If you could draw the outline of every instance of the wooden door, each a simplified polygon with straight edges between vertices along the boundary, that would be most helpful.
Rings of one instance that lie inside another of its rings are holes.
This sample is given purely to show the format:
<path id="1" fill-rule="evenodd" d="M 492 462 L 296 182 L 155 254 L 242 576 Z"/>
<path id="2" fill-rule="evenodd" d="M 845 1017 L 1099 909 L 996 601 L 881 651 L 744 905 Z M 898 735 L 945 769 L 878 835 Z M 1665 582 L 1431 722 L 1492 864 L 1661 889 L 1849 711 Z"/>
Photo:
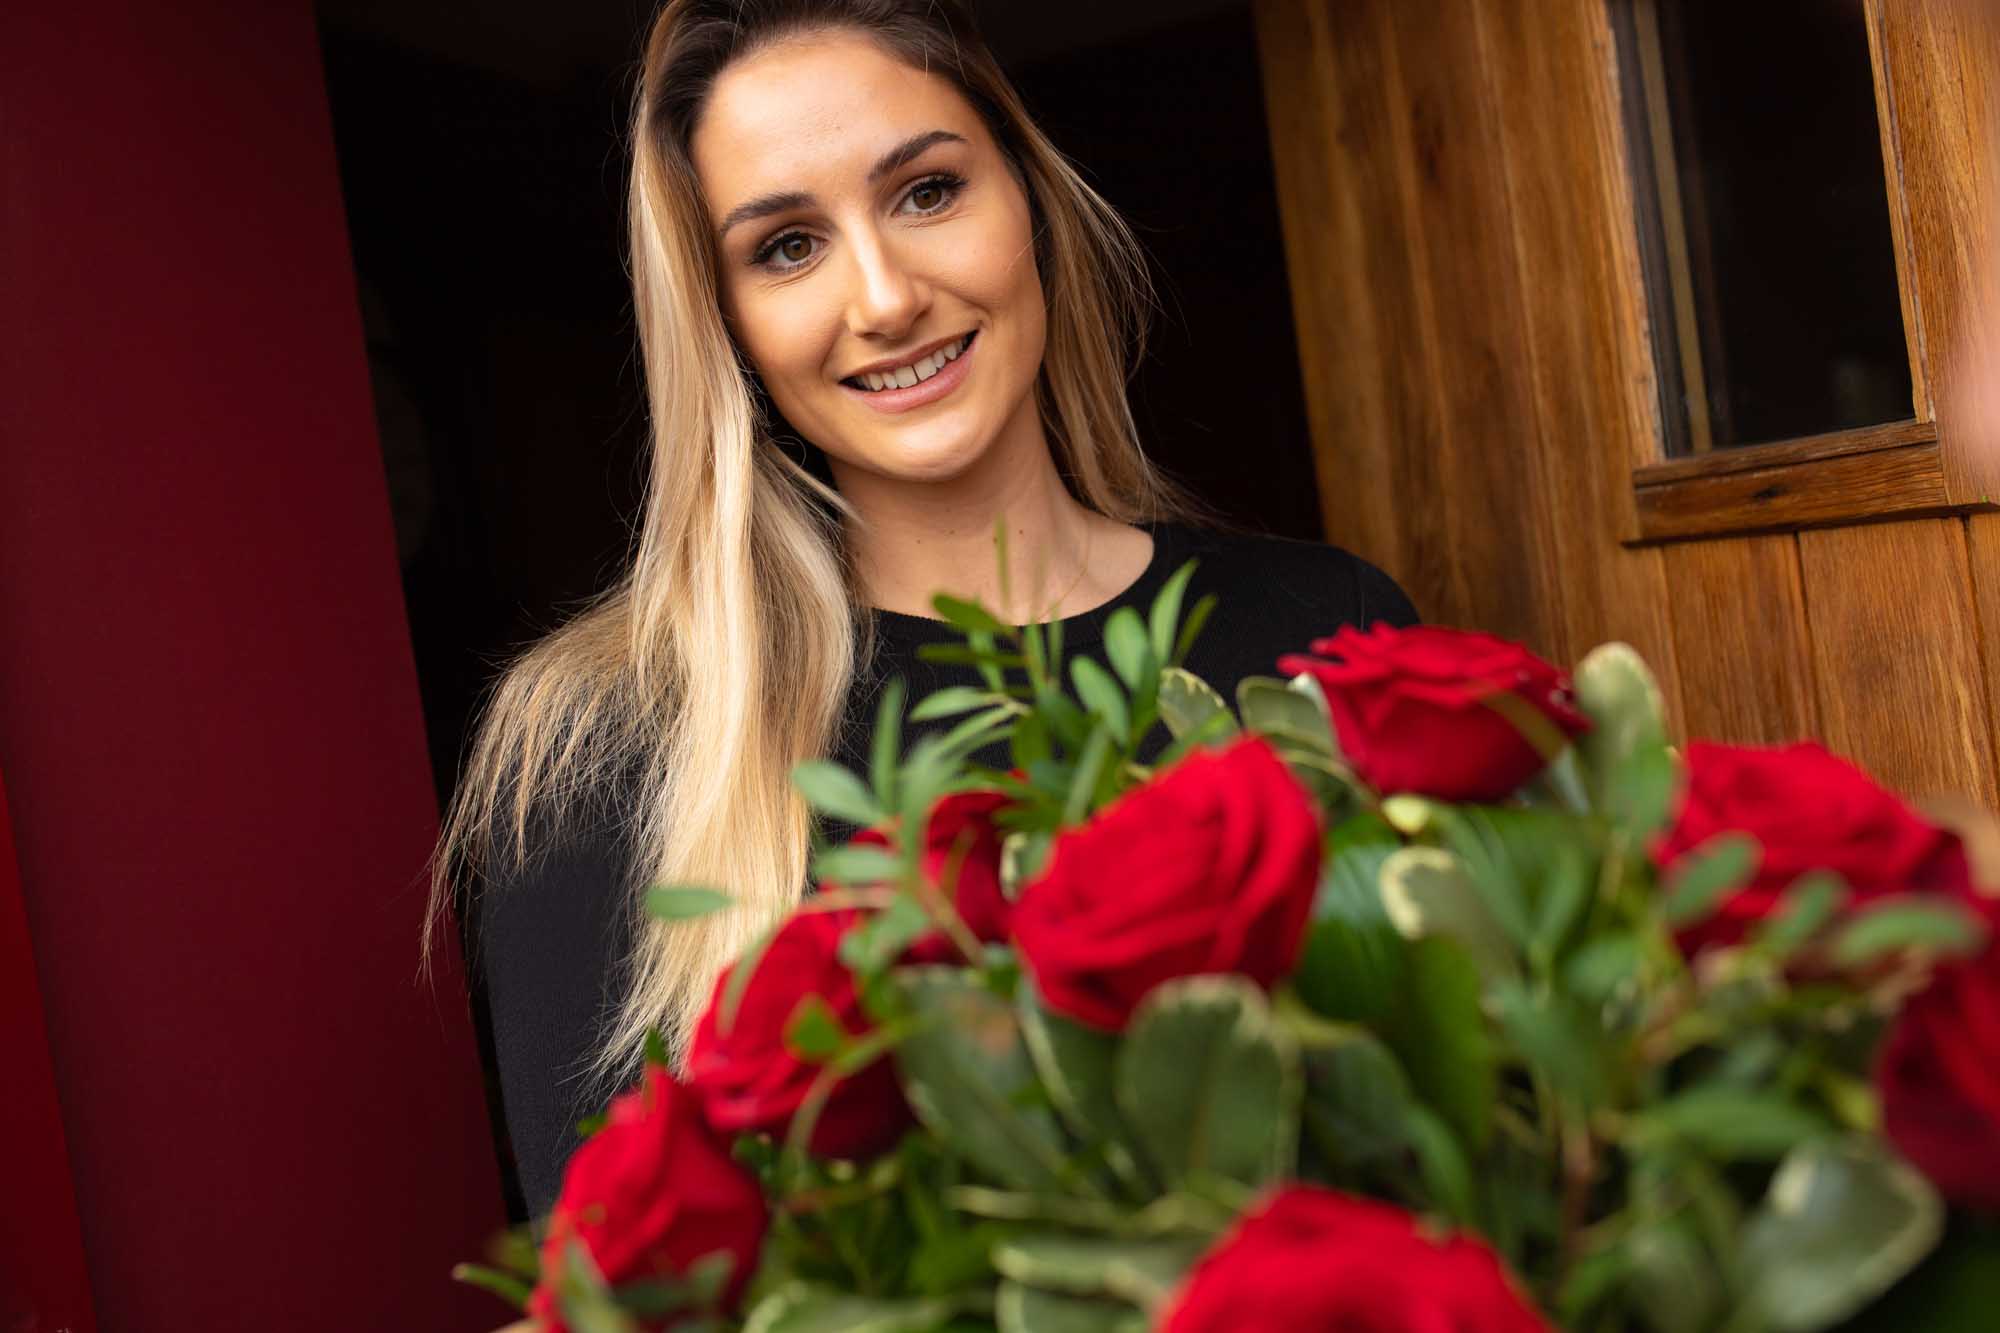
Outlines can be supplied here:
<path id="1" fill-rule="evenodd" d="M 1851 0 L 1852 31 L 1760 37 L 1745 56 L 1797 62 L 1823 47 L 1851 95 L 1841 123 L 1863 139 L 1825 167 L 1877 181 L 1872 202 L 1841 188 L 1856 217 L 1880 216 L 1880 261 L 1842 260 L 1828 280 L 1861 289 L 1863 268 L 1875 274 L 1866 365 L 1833 367 L 1838 394 L 1793 393 L 1794 411 L 1771 411 L 1755 362 L 1798 363 L 1827 330 L 1778 302 L 1737 324 L 1735 361 L 1702 316 L 1741 298 L 1757 272 L 1716 259 L 1731 237 L 1701 234 L 1717 183 L 1658 168 L 1701 129 L 1702 97 L 1727 95 L 1713 70 L 1666 96 L 1653 86 L 1676 23 L 1713 22 L 1725 7 L 1661 0 L 1258 0 L 1256 10 L 1310 419 L 1327 533 L 1395 572 L 1432 621 L 1491 628 L 1565 661 L 1610 638 L 1631 642 L 1654 664 L 1682 733 L 1761 743 L 1816 735 L 1915 796 L 1953 790 L 1995 801 L 1994 727 L 2000 623 L 2000 444 L 1965 405 L 1982 368 L 1972 356 L 2000 158 L 1994 109 L 2000 66 L 1985 10 L 1967 0 Z M 1744 214 L 1755 227 L 1812 227 L 1815 209 L 1779 197 Z M 1790 315 L 1801 356 L 1761 358 Z M 1770 156 L 1727 111 L 1709 120 Z"/>

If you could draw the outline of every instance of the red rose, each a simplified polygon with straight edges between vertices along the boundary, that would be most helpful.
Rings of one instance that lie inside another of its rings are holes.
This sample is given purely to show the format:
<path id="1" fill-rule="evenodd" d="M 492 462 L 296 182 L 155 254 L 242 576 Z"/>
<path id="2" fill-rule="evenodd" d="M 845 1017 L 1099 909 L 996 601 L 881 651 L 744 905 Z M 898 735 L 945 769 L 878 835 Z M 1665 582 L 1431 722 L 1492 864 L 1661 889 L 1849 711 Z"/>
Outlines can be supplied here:
<path id="1" fill-rule="evenodd" d="M 1482 1243 L 1465 1237 L 1434 1237 L 1402 1209 L 1316 1187 L 1288 1186 L 1246 1215 L 1197 1263 L 1169 1301 L 1161 1323 L 1163 1333 L 1259 1333 L 1263 1330 L 1337 1329 L 1352 1333 L 1545 1333 L 1549 1326 L 1514 1288 L 1496 1255 Z"/>
<path id="2" fill-rule="evenodd" d="M 1519 645 L 1481 633 L 1433 627 L 1396 628 L 1382 622 L 1366 633 L 1347 627 L 1311 643 L 1311 652 L 1339 659 L 1332 662 L 1304 654 L 1281 655 L 1276 666 L 1286 675 L 1311 674 L 1325 695 L 1340 748 L 1353 771 L 1379 793 L 1416 793 L 1451 802 L 1497 801 L 1510 795 L 1544 768 L 1548 759 L 1491 700 L 1512 694 L 1569 739 L 1588 731 L 1589 721 L 1575 710 L 1568 677 Z"/>
<path id="3" fill-rule="evenodd" d="M 1971 872 L 1958 837 L 1926 821 L 1855 766 L 1811 742 L 1780 748 L 1755 748 L 1693 742 L 1686 749 L 1687 788 L 1673 827 L 1655 843 L 1653 858 L 1664 871 L 1680 856 L 1719 834 L 1736 831 L 1756 837 L 1763 849 L 1755 879 L 1725 900 L 1713 914 L 1678 936 L 1687 954 L 1740 942 L 1749 927 L 1773 913 L 1793 880 L 1810 871 L 1824 869 L 1841 875 L 1858 903 L 1893 894 L 1928 890 L 1968 898 Z"/>
<path id="4" fill-rule="evenodd" d="M 696 1261 L 719 1251 L 731 1255 L 734 1265 L 724 1293 L 725 1306 L 733 1308 L 754 1271 L 766 1225 L 766 1206 L 756 1181 L 736 1163 L 703 1121 L 697 1102 L 662 1069 L 651 1066 L 637 1088 L 612 1100 L 604 1126 L 577 1148 L 566 1167 L 561 1193 L 551 1214 L 541 1262 L 542 1279 L 530 1300 L 529 1313 L 562 1329 L 554 1288 L 565 1268 L 567 1247 L 574 1238 L 584 1242 L 605 1280 L 614 1286 L 642 1279 L 668 1278 L 685 1273 Z"/>
<path id="5" fill-rule="evenodd" d="M 985 942 L 1002 942 L 1008 937 L 1012 906 L 1001 887 L 1001 833 L 992 816 L 1012 803 L 1006 793 L 982 790 L 948 794 L 937 801 L 927 817 L 921 861 L 924 874 L 934 886 L 942 887 L 947 869 L 961 842 L 965 845 L 953 896 L 955 910 L 975 937 Z M 914 942 L 906 956 L 912 962 L 946 963 L 958 961 L 958 953 L 940 931 L 931 931 Z M 888 835 L 877 828 L 858 832 L 849 845 L 889 846 Z"/>
<path id="6" fill-rule="evenodd" d="M 1026 887 L 1014 911 L 1014 934 L 1024 958 L 1049 1008 L 1099 1029 L 1121 1030 L 1146 993 L 1165 981 L 1196 974 L 1241 973 L 1268 987 L 1292 970 L 1314 898 L 1320 866 L 1320 815 L 1306 791 L 1263 737 L 1248 734 L 1222 750 L 1197 749 L 1158 778 L 1123 795 L 1085 825 L 1057 836 L 1043 873 Z"/>
<path id="7" fill-rule="evenodd" d="M 821 997 L 850 1036 L 865 1035 L 872 1026 L 862 1007 L 853 976 L 836 955 L 840 938 L 863 918 L 850 910 L 830 912 L 801 911 L 786 922 L 758 961 L 727 1031 L 720 1026 L 722 999 L 736 967 L 723 972 L 690 1044 L 687 1070 L 690 1087 L 699 1095 L 710 1125 L 726 1134 L 765 1132 L 781 1140 L 822 1068 L 802 1060 L 787 1047 L 785 1034 L 802 1001 L 812 994 Z M 823 1106 L 810 1136 L 810 1149 L 824 1155 L 859 1158 L 876 1154 L 894 1144 L 910 1120 L 890 1060 L 880 1059 L 836 1085 Z"/>
<path id="8" fill-rule="evenodd" d="M 1930 985 L 1906 1004 L 1879 1056 L 1876 1073 L 1885 1135 L 1956 1204 L 2000 1212 L 2000 946 L 1989 945 L 1977 958 L 1941 966 Z"/>

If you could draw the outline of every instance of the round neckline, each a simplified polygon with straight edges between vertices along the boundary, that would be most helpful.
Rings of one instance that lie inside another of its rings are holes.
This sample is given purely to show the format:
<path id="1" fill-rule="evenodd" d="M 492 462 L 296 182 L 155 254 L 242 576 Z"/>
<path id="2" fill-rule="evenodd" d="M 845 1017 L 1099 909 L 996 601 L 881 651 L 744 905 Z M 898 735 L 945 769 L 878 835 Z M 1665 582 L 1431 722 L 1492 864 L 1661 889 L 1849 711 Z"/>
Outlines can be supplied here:
<path id="1" fill-rule="evenodd" d="M 1099 605 L 1051 623 L 1061 626 L 1065 646 L 1098 642 L 1111 616 L 1121 607 L 1139 602 L 1141 612 L 1182 561 L 1177 556 L 1182 547 L 1178 527 L 1167 521 L 1133 523 L 1153 538 L 1153 550 L 1147 565 L 1131 583 Z M 959 641 L 964 634 L 945 619 L 877 608 L 867 608 L 880 630 L 902 640 L 924 642 Z"/>

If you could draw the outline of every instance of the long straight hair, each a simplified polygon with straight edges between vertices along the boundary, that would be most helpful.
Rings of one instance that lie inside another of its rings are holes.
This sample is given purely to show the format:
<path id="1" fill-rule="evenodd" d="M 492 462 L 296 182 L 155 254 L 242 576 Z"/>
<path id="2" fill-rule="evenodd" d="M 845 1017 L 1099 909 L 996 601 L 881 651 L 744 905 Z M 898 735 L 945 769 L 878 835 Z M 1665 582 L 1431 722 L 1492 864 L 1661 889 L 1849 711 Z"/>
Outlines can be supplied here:
<path id="1" fill-rule="evenodd" d="M 651 473 L 635 560 L 615 587 L 510 663 L 486 704 L 433 861 L 431 928 L 450 910 L 454 885 L 497 884 L 607 792 L 620 787 L 631 863 L 625 890 L 634 943 L 619 979 L 620 1004 L 590 1070 L 607 1081 L 630 1074 L 649 1028 L 659 1028 L 677 1062 L 720 973 L 748 942 L 798 904 L 807 882 L 811 813 L 788 779 L 794 764 L 828 752 L 857 666 L 873 653 L 873 636 L 844 539 L 843 518 L 860 519 L 838 493 L 780 447 L 772 413 L 721 317 L 711 223 L 690 154 L 690 137 L 718 75 L 733 61 L 789 36 L 852 29 L 909 66 L 949 80 L 978 111 L 1028 194 L 1047 313 L 1045 356 L 1033 391 L 1058 464 L 1080 504 L 1120 521 L 1214 521 L 1213 512 L 1151 466 L 1140 447 L 1125 387 L 1142 354 L 1153 297 L 1142 255 L 1128 227 L 1036 127 L 958 0 L 669 0 L 651 26 L 632 110 L 628 208 L 630 269 L 650 412 Z M 662 883 L 713 886 L 733 896 L 732 908 L 698 920 L 668 925 L 642 912 L 645 887 Z"/>

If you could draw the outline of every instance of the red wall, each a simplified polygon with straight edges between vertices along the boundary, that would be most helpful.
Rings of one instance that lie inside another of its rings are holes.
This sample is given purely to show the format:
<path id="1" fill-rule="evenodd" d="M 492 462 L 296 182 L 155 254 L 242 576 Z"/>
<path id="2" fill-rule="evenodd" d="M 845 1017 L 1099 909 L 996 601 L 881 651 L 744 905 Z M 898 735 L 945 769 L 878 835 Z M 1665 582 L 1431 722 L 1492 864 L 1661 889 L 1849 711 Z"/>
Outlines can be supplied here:
<path id="1" fill-rule="evenodd" d="M 20 877 L 96 1313 L 105 1330 L 491 1328 L 503 1311 L 446 1276 L 500 1221 L 502 1206 L 461 985 L 449 966 L 433 991 L 415 981 L 421 882 L 435 817 L 310 4 L 305 0 L 6 1 L 0 37 L 0 756 L 9 785 Z M 5 1152 L 60 1152 L 52 1143 L 5 1145 Z"/>

